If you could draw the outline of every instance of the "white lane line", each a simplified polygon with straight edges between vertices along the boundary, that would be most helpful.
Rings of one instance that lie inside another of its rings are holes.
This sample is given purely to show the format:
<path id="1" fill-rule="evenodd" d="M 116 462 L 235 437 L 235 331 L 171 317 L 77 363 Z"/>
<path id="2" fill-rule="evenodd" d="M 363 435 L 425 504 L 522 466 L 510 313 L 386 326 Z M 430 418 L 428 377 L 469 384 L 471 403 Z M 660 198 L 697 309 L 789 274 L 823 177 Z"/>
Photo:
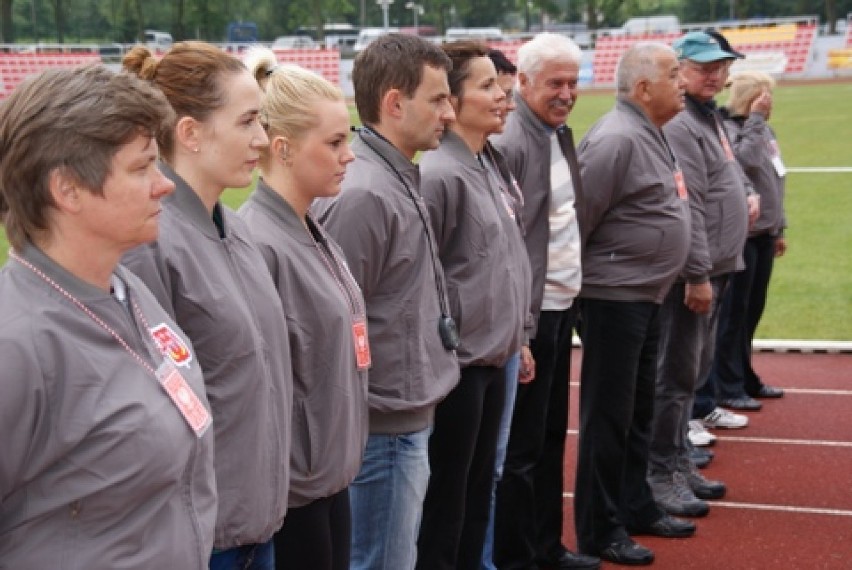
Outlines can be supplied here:
<path id="1" fill-rule="evenodd" d="M 831 447 L 835 447 L 852 448 L 852 442 L 848 441 L 815 440 L 797 439 L 788 439 L 776 438 L 754 437 L 740 436 L 718 435 L 718 429 L 716 432 L 718 441 L 732 442 L 755 443 L 790 445 L 822 446 Z"/>
<path id="2" fill-rule="evenodd" d="M 812 395 L 829 395 L 852 396 L 852 390 L 830 389 L 821 389 L 799 388 L 784 388 L 786 393 L 790 393 Z"/>
<path id="3" fill-rule="evenodd" d="M 852 167 L 788 167 L 786 172 L 797 173 L 847 173 L 852 172 Z"/>
<path id="4" fill-rule="evenodd" d="M 846 396 L 852 396 L 852 390 L 838 389 L 805 388 L 793 388 L 781 386 L 777 386 L 784 389 L 785 393 L 797 394 L 812 395 Z M 571 382 L 570 385 L 573 388 L 580 388 L 580 382 Z"/>
<path id="5" fill-rule="evenodd" d="M 753 503 L 743 503 L 713 500 L 709 503 L 714 507 L 717 506 L 734 509 L 755 510 L 794 513 L 852 517 L 852 510 L 819 508 L 815 507 L 801 507 L 786 505 L 777 505 Z M 569 492 L 563 492 L 563 498 L 573 498 L 575 493 Z"/>
<path id="6" fill-rule="evenodd" d="M 721 435 L 719 430 L 713 430 L 717 437 L 718 441 L 726 442 L 754 443 L 788 445 L 819 446 L 845 448 L 852 448 L 852 441 L 813 440 L 803 439 L 791 439 L 745 436 Z M 576 436 L 580 433 L 575 429 L 569 429 L 565 433 L 570 436 Z"/>

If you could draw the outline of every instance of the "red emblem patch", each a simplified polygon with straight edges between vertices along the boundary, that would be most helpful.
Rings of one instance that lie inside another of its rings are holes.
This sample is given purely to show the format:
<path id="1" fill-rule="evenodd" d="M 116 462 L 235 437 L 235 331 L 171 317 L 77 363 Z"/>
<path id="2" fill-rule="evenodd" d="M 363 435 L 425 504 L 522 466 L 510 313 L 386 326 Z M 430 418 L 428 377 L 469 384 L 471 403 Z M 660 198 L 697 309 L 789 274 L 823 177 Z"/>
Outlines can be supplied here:
<path id="1" fill-rule="evenodd" d="M 151 328 L 151 334 L 157 344 L 160 351 L 172 361 L 177 366 L 183 366 L 188 367 L 192 359 L 192 354 L 189 348 L 179 335 L 176 334 L 167 324 L 163 323 Z"/>

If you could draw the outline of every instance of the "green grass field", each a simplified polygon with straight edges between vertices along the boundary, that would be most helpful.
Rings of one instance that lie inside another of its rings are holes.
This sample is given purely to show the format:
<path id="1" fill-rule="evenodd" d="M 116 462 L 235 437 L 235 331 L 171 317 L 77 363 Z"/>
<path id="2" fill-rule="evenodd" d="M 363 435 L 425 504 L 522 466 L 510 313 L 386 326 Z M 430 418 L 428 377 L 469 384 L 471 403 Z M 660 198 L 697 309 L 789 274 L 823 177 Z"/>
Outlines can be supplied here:
<path id="1" fill-rule="evenodd" d="M 788 253 L 776 262 L 766 312 L 758 332 L 759 338 L 852 340 L 852 255 L 849 250 L 852 245 L 852 174 L 790 173 L 787 180 Z M 775 93 L 774 115 L 771 122 L 777 133 L 787 167 L 852 167 L 852 111 L 849 106 L 852 95 L 852 82 L 824 85 L 789 85 L 778 87 Z M 578 141 L 595 120 L 612 107 L 613 93 L 589 92 L 581 95 L 569 122 Z M 236 208 L 247 196 L 248 190 L 227 190 L 222 201 Z M 4 236 L 0 234 L 0 261 L 5 260 L 7 247 Z"/>

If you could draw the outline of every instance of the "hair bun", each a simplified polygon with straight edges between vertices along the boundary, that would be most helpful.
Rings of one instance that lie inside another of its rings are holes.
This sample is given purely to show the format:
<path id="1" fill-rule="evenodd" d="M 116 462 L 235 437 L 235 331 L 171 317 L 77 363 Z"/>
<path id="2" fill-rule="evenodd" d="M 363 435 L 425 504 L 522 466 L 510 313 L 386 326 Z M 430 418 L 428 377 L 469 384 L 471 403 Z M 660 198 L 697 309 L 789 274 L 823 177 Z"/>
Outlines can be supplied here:
<path id="1" fill-rule="evenodd" d="M 122 65 L 125 70 L 130 72 L 145 80 L 153 80 L 157 70 L 158 61 L 153 55 L 147 47 L 139 45 L 133 47 L 124 57 L 122 61 Z"/>

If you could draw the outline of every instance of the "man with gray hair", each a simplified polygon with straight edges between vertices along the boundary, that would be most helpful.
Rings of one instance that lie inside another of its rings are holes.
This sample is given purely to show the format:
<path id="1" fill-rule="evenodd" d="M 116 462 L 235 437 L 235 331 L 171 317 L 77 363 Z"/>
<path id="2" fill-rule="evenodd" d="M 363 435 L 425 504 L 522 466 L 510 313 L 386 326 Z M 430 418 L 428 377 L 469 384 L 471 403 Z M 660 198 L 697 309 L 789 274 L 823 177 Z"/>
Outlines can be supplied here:
<path id="1" fill-rule="evenodd" d="M 598 568 L 598 558 L 572 554 L 561 542 L 562 529 L 564 453 L 568 411 L 568 390 L 572 335 L 576 320 L 574 300 L 581 287 L 580 243 L 574 198 L 580 194 L 579 170 L 571 131 L 564 124 L 576 101 L 581 51 L 573 41 L 559 34 L 541 33 L 518 50 L 517 110 L 508 117 L 505 131 L 492 141 L 504 155 L 522 190 L 526 246 L 532 270 L 532 310 L 536 323 L 529 346 L 536 365 L 534 381 L 518 385 L 502 479 L 498 486 L 495 522 L 494 561 L 500 569 L 535 568 L 539 565 L 561 568 Z"/>
<path id="2" fill-rule="evenodd" d="M 615 108 L 594 124 L 578 147 L 583 194 L 577 211 L 581 233 L 583 280 L 579 303 L 584 353 L 581 371 L 580 430 L 575 500 L 575 522 L 580 550 L 619 564 L 639 565 L 654 562 L 654 552 L 630 539 L 631 533 L 668 537 L 690 537 L 696 529 L 692 523 L 673 518 L 657 506 L 646 478 L 660 330 L 658 309 L 686 260 L 689 231 L 687 192 L 678 163 L 660 129 L 684 108 L 684 86 L 674 51 L 663 43 L 639 42 L 625 52 L 616 69 L 618 92 Z"/>
<path id="3" fill-rule="evenodd" d="M 716 331 L 721 309 L 720 301 L 732 273 L 743 269 L 742 255 L 750 215 L 757 213 L 757 200 L 747 198 L 747 192 L 753 192 L 733 153 L 713 98 L 723 89 L 729 68 L 736 56 L 723 48 L 717 39 L 703 32 L 689 32 L 672 43 L 681 63 L 686 91 L 686 108 L 663 129 L 682 165 L 689 194 L 691 230 L 687 260 L 681 273 L 664 301 L 660 311 L 661 329 L 657 390 L 649 456 L 649 481 L 658 504 L 670 514 L 702 517 L 710 510 L 706 500 L 722 498 L 727 491 L 724 482 L 705 479 L 689 456 L 688 421 L 694 412 L 693 393 L 710 374 L 715 345 Z M 720 408 L 711 400 L 700 415 L 706 427 L 743 428 L 748 418 Z"/>

